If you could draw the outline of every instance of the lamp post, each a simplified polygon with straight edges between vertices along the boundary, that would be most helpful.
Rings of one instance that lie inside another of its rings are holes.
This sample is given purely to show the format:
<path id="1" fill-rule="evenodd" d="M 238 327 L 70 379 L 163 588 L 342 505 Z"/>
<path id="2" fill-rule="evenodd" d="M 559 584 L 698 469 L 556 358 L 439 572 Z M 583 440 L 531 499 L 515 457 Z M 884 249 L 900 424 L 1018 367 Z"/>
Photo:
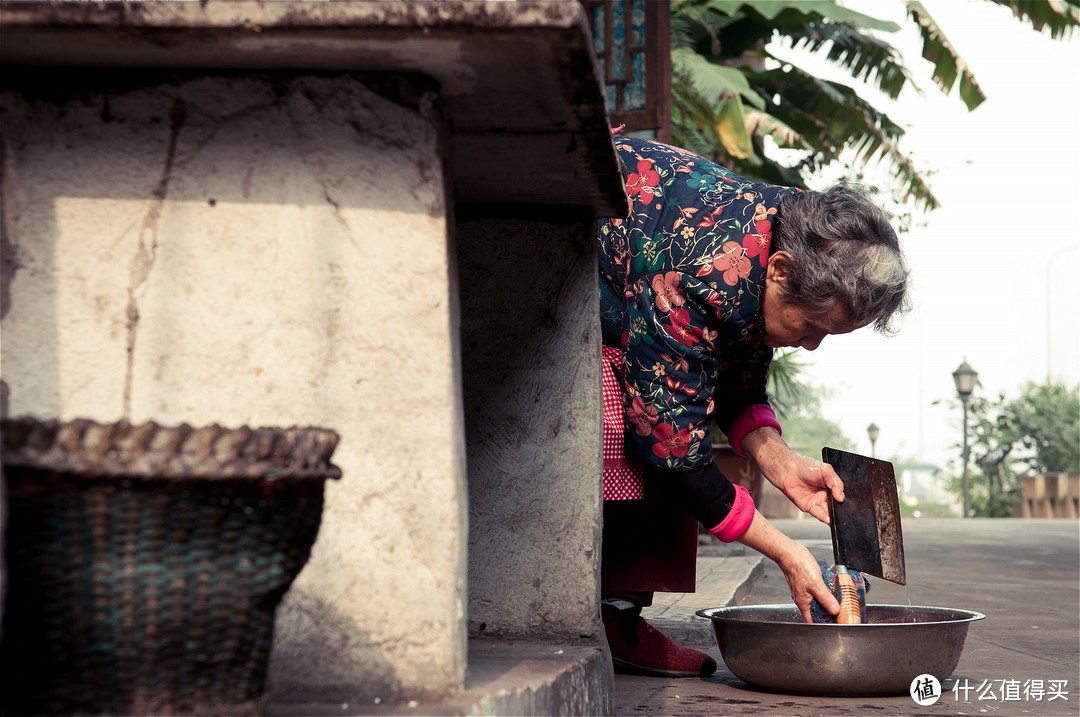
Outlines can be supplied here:
<path id="1" fill-rule="evenodd" d="M 969 401 L 974 389 L 977 378 L 977 372 L 972 369 L 965 360 L 957 370 L 952 373 L 957 392 L 963 404 L 963 457 L 962 480 L 963 506 L 963 518 L 969 517 L 969 479 L 968 468 L 969 456 L 968 433 L 968 413 Z"/>
<path id="2" fill-rule="evenodd" d="M 876 458 L 876 449 L 875 451 L 876 442 L 879 436 L 880 429 L 873 421 L 867 428 L 867 432 L 871 445 L 871 457 Z"/>

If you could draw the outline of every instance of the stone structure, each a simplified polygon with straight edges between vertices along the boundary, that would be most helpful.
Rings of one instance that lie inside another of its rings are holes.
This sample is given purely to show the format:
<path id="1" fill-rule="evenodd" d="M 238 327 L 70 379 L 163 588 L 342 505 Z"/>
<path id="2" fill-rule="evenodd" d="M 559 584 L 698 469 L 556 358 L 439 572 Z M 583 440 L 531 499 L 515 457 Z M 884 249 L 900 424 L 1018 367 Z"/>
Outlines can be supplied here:
<path id="1" fill-rule="evenodd" d="M 1055 472 L 1051 473 L 1025 476 L 1021 480 L 1021 498 L 1014 511 L 1015 517 L 1034 518 L 1062 518 L 1076 520 L 1080 515 L 1080 473 Z"/>
<path id="2" fill-rule="evenodd" d="M 3 123 L 3 413 L 48 418 L 331 427 L 343 436 L 334 458 L 345 477 L 328 488 L 323 526 L 310 561 L 279 610 L 270 689 L 274 703 L 455 702 L 457 711 L 610 712 L 611 678 L 598 622 L 597 591 L 600 528 L 598 331 L 592 229 L 596 216 L 621 216 L 625 202 L 583 14 L 577 2 L 522 2 L 182 3 L 3 2 Z M 497 661 L 537 659 L 560 654 L 515 683 Z"/>

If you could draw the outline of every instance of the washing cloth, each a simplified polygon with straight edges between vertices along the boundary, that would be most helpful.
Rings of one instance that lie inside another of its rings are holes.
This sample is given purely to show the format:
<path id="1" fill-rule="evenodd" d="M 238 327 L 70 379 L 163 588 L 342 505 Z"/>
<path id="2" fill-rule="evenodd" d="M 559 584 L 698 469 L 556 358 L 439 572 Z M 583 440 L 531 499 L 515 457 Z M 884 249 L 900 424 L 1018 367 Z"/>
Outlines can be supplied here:
<path id="1" fill-rule="evenodd" d="M 860 619 L 862 623 L 866 623 L 866 596 L 870 588 L 868 580 L 857 570 L 848 569 L 858 593 L 860 613 Z M 839 602 L 841 598 L 840 587 L 836 572 L 826 562 L 819 560 L 818 563 L 820 567 L 825 585 L 833 594 Z M 810 606 L 813 623 L 835 623 L 837 619 L 825 610 L 818 600 L 814 599 Z"/>

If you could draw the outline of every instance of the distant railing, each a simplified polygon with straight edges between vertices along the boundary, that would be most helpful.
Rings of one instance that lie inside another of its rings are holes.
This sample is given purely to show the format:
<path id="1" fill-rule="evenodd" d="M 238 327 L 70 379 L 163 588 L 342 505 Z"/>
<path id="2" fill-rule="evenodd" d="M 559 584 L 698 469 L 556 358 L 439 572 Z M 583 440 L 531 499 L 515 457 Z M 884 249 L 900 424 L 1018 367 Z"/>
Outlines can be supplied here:
<path id="1" fill-rule="evenodd" d="M 1022 481 L 1022 497 L 1016 513 L 1018 517 L 1033 518 L 1066 518 L 1075 519 L 1080 517 L 1080 473 L 1048 473 L 1039 475 L 1023 476 Z"/>

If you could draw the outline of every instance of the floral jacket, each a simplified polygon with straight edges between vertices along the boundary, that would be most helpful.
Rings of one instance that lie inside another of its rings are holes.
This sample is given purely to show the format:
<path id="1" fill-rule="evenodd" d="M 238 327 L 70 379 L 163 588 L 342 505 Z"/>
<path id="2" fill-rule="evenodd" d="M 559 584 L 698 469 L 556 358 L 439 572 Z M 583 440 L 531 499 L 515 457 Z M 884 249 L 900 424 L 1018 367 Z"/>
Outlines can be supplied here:
<path id="1" fill-rule="evenodd" d="M 764 345 L 761 303 L 773 221 L 781 200 L 795 189 L 751 182 L 693 153 L 650 140 L 617 136 L 614 143 L 624 168 L 631 205 L 627 219 L 600 219 L 597 235 L 601 291 L 601 315 L 605 345 L 620 347 L 628 452 L 648 464 L 671 470 L 688 470 L 703 467 L 711 460 L 710 424 L 713 419 L 731 437 L 731 426 L 757 406 L 768 404 L 765 388 L 772 350 Z"/>

